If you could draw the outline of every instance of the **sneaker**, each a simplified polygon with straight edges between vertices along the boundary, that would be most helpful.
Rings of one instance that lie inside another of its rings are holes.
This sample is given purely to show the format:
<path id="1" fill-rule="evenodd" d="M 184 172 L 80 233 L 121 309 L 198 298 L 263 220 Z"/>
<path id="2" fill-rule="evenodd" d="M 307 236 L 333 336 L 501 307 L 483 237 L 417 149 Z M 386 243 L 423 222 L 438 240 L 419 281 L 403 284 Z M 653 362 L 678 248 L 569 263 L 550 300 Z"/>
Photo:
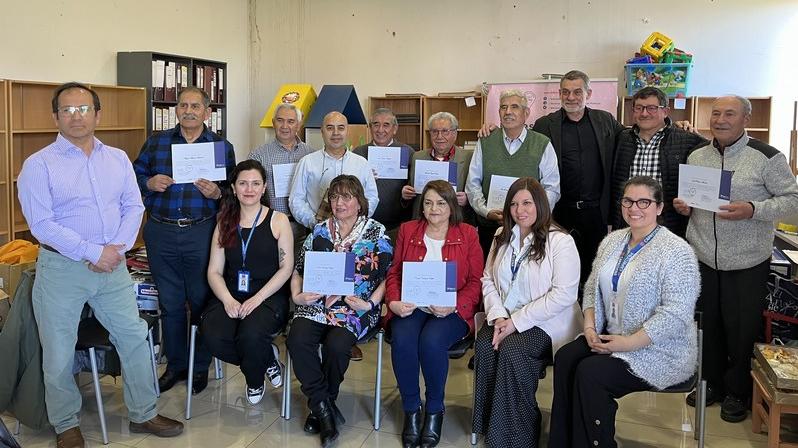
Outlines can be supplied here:
<path id="1" fill-rule="evenodd" d="M 735 423 L 740 422 L 746 419 L 748 411 L 748 407 L 745 402 L 745 401 L 732 395 L 727 395 L 722 402 L 720 416 L 725 421 Z"/>
<path id="2" fill-rule="evenodd" d="M 283 365 L 279 360 L 279 350 L 276 346 L 272 345 L 272 349 L 274 354 L 274 360 L 268 368 L 267 366 L 266 374 L 271 384 L 274 388 L 278 388 L 282 385 L 283 381 L 282 374 Z"/>
<path id="3" fill-rule="evenodd" d="M 265 386 L 263 383 L 260 387 L 256 388 L 249 387 L 249 385 L 246 386 L 246 397 L 248 402 L 252 405 L 256 405 L 263 399 Z"/>
<path id="4" fill-rule="evenodd" d="M 723 400 L 723 396 L 720 391 L 707 385 L 706 394 L 706 406 L 709 406 L 715 403 Z M 687 395 L 685 400 L 687 405 L 691 407 L 695 407 L 697 392 L 698 391 L 694 390 Z"/>

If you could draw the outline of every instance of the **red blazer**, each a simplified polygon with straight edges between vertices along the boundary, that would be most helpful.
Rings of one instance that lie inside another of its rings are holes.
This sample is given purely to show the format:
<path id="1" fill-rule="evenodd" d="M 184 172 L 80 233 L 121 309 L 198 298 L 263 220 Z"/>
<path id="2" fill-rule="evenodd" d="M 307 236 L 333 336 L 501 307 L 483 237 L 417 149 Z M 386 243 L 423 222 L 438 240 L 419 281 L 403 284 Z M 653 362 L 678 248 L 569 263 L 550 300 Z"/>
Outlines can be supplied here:
<path id="1" fill-rule="evenodd" d="M 483 254 L 476 229 L 468 224 L 463 223 L 449 227 L 442 250 L 442 261 L 457 261 L 457 313 L 468 324 L 470 331 L 474 331 L 473 318 L 481 299 L 481 278 L 484 268 Z M 400 228 L 394 250 L 393 262 L 387 274 L 385 300 L 386 306 L 392 301 L 401 301 L 402 261 L 423 261 L 427 251 L 424 241 L 424 236 L 427 222 L 421 219 L 403 223 Z M 382 325 L 387 326 L 393 314 L 389 308 Z"/>

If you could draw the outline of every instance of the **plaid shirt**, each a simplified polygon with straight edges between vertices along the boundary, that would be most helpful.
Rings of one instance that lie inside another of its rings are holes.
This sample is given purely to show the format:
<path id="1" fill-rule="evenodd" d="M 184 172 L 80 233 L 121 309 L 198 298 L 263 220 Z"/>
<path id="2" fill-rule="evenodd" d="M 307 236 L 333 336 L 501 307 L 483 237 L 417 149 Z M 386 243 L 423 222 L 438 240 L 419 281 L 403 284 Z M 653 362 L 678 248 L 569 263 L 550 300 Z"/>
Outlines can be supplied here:
<path id="1" fill-rule="evenodd" d="M 277 140 L 265 144 L 255 149 L 249 154 L 248 158 L 260 162 L 266 171 L 267 175 L 267 193 L 269 197 L 269 203 L 272 208 L 285 214 L 291 216 L 287 196 L 278 198 L 275 196 L 274 169 L 274 165 L 296 163 L 304 156 L 314 151 L 309 145 L 296 139 L 296 143 L 292 149 L 288 150 L 281 145 Z"/>
<path id="2" fill-rule="evenodd" d="M 156 192 L 148 190 L 146 183 L 153 175 L 162 174 L 172 178 L 171 145 L 187 143 L 181 132 L 179 123 L 175 128 L 167 130 L 154 134 L 146 141 L 133 165 L 139 187 L 141 191 L 145 207 L 149 213 L 157 218 L 175 219 L 186 218 L 197 220 L 210 217 L 216 214 L 218 207 L 217 201 L 206 198 L 194 184 L 173 184 L 164 192 Z M 205 127 L 203 132 L 194 143 L 224 141 L 225 145 L 227 177 L 235 166 L 235 156 L 233 146 L 225 140 Z M 228 181 L 216 182 L 221 186 Z"/>
<path id="3" fill-rule="evenodd" d="M 649 142 L 646 143 L 639 135 L 636 125 L 633 129 L 636 136 L 637 148 L 633 161 L 629 175 L 630 178 L 637 176 L 649 176 L 662 183 L 662 177 L 661 173 L 659 147 L 667 126 L 656 132 Z"/>

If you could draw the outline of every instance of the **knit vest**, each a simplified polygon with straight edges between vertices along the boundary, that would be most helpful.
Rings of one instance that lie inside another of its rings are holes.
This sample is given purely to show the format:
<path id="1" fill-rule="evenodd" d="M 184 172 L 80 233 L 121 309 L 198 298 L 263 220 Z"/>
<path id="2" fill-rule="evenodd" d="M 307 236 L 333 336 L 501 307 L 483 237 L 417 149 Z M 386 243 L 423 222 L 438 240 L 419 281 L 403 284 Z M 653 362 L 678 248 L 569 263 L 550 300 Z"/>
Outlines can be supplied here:
<path id="1" fill-rule="evenodd" d="M 529 130 L 518 151 L 512 155 L 508 153 L 504 141 L 504 133 L 500 130 L 496 130 L 487 137 L 480 139 L 482 154 L 483 171 L 482 176 L 482 190 L 486 198 L 489 190 L 491 178 L 493 174 L 512 177 L 533 177 L 540 181 L 540 174 L 539 165 L 545 150 L 550 141 L 545 135 Z"/>

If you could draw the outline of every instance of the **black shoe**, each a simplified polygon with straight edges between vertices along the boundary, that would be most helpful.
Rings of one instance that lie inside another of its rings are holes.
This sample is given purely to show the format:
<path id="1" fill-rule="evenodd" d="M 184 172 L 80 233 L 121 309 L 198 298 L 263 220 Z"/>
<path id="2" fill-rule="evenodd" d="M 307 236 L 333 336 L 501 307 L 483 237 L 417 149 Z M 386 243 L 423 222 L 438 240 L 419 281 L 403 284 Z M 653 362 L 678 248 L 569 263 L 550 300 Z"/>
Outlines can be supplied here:
<path id="1" fill-rule="evenodd" d="M 311 409 L 312 412 L 318 420 L 319 424 L 319 431 L 321 446 L 324 448 L 331 446 L 334 441 L 338 438 L 339 434 L 336 425 L 333 408 L 329 401 L 326 400 L 319 403 Z"/>
<path id="2" fill-rule="evenodd" d="M 192 388 L 192 394 L 196 395 L 200 393 L 207 387 L 208 383 L 208 371 L 197 373 L 193 373 Z"/>
<path id="3" fill-rule="evenodd" d="M 727 395 L 722 402 L 720 415 L 723 420 L 728 422 L 735 423 L 740 422 L 746 419 L 748 412 L 748 407 L 745 401 L 732 395 Z"/>
<path id="4" fill-rule="evenodd" d="M 340 426 L 345 425 L 346 421 L 338 407 L 335 401 L 331 399 L 329 399 L 334 415 L 336 426 Z"/>
<path id="5" fill-rule="evenodd" d="M 172 388 L 177 382 L 187 380 L 187 369 L 179 372 L 168 370 L 166 370 L 163 375 L 159 378 L 158 382 L 160 391 L 162 393 Z"/>
<path id="6" fill-rule="evenodd" d="M 706 406 L 709 406 L 715 403 L 722 401 L 724 397 L 722 393 L 718 390 L 714 388 L 707 386 L 706 391 Z M 697 390 L 694 390 L 688 394 L 685 400 L 687 405 L 691 407 L 695 407 L 696 400 L 697 396 Z"/>
<path id="7" fill-rule="evenodd" d="M 402 433 L 402 443 L 404 448 L 416 448 L 419 446 L 421 438 L 422 412 L 420 405 L 417 410 L 409 412 L 406 411 Z"/>
<path id="8" fill-rule="evenodd" d="M 311 411 L 305 421 L 303 429 L 306 433 L 313 434 L 318 434 L 320 431 L 320 424 L 318 418 Z"/>
<path id="9" fill-rule="evenodd" d="M 421 437 L 421 448 L 432 448 L 437 446 L 440 440 L 442 424 L 444 415 L 444 410 L 436 413 L 426 413 L 424 421 L 422 434 Z"/>

